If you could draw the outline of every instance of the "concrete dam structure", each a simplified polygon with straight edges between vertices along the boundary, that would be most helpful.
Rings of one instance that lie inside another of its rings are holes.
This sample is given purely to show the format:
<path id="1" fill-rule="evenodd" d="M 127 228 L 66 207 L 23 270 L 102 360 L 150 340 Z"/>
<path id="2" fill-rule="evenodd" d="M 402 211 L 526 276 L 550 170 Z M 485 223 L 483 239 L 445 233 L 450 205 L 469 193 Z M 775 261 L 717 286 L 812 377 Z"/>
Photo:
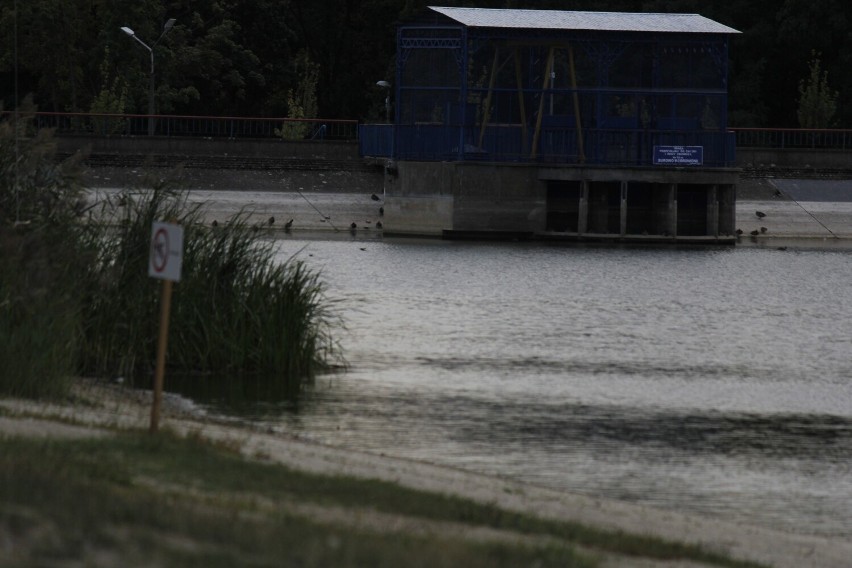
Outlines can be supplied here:
<path id="1" fill-rule="evenodd" d="M 542 166 L 445 162 L 402 162 L 388 168 L 385 177 L 385 233 L 456 238 L 474 237 L 603 240 L 622 240 L 735 243 L 735 188 L 738 175 L 737 170 L 649 170 L 641 168 L 609 168 Z"/>

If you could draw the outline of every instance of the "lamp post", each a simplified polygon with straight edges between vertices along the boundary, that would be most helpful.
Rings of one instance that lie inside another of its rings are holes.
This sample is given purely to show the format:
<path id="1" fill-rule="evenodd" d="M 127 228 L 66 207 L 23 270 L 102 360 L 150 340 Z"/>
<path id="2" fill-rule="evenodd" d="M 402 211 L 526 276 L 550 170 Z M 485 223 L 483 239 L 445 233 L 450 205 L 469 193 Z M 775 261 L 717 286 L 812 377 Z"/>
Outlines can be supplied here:
<path id="1" fill-rule="evenodd" d="M 153 137 L 155 130 L 155 124 L 154 120 L 155 108 L 155 99 L 154 101 L 155 85 L 154 48 L 173 26 L 175 22 L 175 18 L 169 18 L 165 24 L 161 34 L 154 44 L 150 46 L 140 39 L 131 28 L 125 26 L 121 27 L 121 30 L 135 40 L 149 52 L 150 58 L 150 72 L 148 112 L 149 116 L 148 125 L 148 134 Z"/>
<path id="2" fill-rule="evenodd" d="M 391 84 L 385 80 L 381 80 L 376 83 L 376 85 L 386 90 L 385 106 L 386 114 L 386 121 L 390 124 L 390 92 Z"/>

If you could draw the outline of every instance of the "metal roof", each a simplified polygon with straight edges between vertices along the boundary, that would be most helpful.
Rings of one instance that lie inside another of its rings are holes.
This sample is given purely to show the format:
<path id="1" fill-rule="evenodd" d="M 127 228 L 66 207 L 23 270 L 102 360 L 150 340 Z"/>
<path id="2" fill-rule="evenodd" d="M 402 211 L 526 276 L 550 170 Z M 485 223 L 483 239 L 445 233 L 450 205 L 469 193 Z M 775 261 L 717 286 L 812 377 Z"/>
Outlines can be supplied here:
<path id="1" fill-rule="evenodd" d="M 503 28 L 549 30 L 570 30 L 636 32 L 723 34 L 741 33 L 739 31 L 697 14 L 655 13 L 601 12 L 516 9 L 494 9 L 443 7 L 430 6 L 429 9 L 441 14 L 467 27 L 486 28 Z"/>

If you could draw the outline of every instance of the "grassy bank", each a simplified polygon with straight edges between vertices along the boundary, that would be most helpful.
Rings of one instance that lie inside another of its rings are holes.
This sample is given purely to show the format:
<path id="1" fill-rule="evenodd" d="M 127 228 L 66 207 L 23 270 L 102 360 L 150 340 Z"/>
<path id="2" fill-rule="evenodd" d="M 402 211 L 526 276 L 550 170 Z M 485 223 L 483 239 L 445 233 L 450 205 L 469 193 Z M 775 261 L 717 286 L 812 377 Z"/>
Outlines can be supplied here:
<path id="1" fill-rule="evenodd" d="M 198 437 L 152 436 L 129 433 L 98 440 L 56 441 L 0 438 L 0 532 L 12 539 L 14 555 L 6 558 L 6 566 L 44 565 L 61 560 L 95 564 L 106 557 L 114 565 L 227 566 L 597 566 L 601 557 L 688 560 L 714 566 L 754 567 L 690 546 L 593 529 L 580 525 L 537 518 L 464 499 L 408 489 L 386 482 L 305 473 L 260 460 L 247 460 L 227 446 L 213 444 Z"/>

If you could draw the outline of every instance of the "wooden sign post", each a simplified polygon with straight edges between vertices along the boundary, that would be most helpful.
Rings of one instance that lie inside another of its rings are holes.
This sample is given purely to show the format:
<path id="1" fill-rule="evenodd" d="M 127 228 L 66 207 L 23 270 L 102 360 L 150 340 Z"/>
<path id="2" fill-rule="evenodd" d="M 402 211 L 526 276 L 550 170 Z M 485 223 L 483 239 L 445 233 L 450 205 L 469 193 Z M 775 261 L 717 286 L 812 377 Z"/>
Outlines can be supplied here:
<path id="1" fill-rule="evenodd" d="M 168 332 L 173 282 L 179 282 L 182 264 L 183 240 L 183 229 L 177 224 L 154 222 L 152 226 L 152 233 L 149 260 L 149 277 L 163 280 L 161 292 L 160 317 L 152 404 L 150 426 L 150 432 L 154 433 L 158 431 L 160 411 L 164 381 L 166 352 L 167 352 Z"/>

